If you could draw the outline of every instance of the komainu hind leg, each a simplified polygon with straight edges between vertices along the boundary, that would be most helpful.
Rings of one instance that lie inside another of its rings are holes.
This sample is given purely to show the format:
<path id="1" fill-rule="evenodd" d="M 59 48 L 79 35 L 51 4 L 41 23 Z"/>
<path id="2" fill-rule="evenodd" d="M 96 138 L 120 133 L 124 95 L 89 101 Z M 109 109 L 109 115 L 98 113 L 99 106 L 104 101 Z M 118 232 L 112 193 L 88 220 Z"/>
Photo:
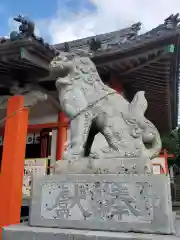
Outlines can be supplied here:
<path id="1" fill-rule="evenodd" d="M 106 157 L 106 158 L 113 157 L 120 157 L 124 156 L 124 151 L 121 151 L 120 146 L 120 137 L 118 133 L 116 132 L 110 119 L 107 118 L 109 117 L 103 114 L 103 118 L 101 115 L 97 120 L 97 124 L 99 128 L 100 132 L 105 138 L 109 146 L 109 147 L 106 146 L 97 150 L 92 152 L 91 155 L 91 156 L 95 158 L 99 158 Z"/>
<path id="2" fill-rule="evenodd" d="M 84 146 L 87 140 L 87 138 L 89 131 L 91 123 L 91 119 L 88 113 L 88 112 L 85 113 L 80 115 L 71 121 L 70 126 L 71 131 L 70 142 L 68 147 L 66 151 L 64 152 L 63 157 L 64 160 L 76 160 L 76 159 L 84 157 Z"/>

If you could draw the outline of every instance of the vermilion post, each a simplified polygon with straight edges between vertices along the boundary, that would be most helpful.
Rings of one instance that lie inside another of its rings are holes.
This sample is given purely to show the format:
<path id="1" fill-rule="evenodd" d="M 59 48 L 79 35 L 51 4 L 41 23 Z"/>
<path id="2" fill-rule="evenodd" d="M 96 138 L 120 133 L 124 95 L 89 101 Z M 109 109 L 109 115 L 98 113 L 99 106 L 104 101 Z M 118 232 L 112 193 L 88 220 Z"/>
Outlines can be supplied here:
<path id="1" fill-rule="evenodd" d="M 58 127 L 57 144 L 57 149 L 56 158 L 57 160 L 61 160 L 62 158 L 63 152 L 65 149 L 65 144 L 67 140 L 67 134 L 68 124 L 68 120 L 66 116 L 63 112 L 60 112 L 58 116 L 58 121 L 59 125 Z"/>
<path id="2" fill-rule="evenodd" d="M 112 88 L 118 92 L 120 94 L 124 93 L 123 92 L 123 89 L 120 78 L 118 75 L 112 74 L 110 77 L 110 84 L 111 88 Z"/>
<path id="3" fill-rule="evenodd" d="M 0 229 L 4 226 L 12 224 L 16 224 L 20 222 L 20 216 L 22 200 L 22 186 L 24 170 L 24 163 L 26 143 L 26 139 L 28 124 L 28 110 L 24 108 L 24 96 L 13 96 L 8 100 L 7 113 L 7 118 L 5 123 L 4 144 L 3 149 L 1 169 L 0 178 L 0 189 L 1 193 L 0 200 Z"/>
<path id="4" fill-rule="evenodd" d="M 168 154 L 166 148 L 164 151 L 165 164 L 166 174 L 168 174 Z"/>

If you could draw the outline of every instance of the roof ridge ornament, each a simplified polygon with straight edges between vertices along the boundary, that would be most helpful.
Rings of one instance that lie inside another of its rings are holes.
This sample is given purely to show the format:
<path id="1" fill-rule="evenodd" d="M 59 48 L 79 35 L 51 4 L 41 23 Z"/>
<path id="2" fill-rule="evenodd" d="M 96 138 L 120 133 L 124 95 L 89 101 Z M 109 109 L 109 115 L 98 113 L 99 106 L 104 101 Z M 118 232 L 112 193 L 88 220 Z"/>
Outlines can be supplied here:
<path id="1" fill-rule="evenodd" d="M 35 24 L 29 17 L 18 15 L 18 16 L 13 18 L 16 22 L 20 23 L 19 27 L 19 31 L 12 31 L 10 34 L 10 41 L 14 41 L 23 39 L 27 39 L 30 38 L 38 41 L 43 44 L 43 45 L 51 50 L 56 54 L 56 49 L 52 46 L 44 41 L 45 40 L 41 37 L 36 36 L 35 31 Z M 1 39 L 0 42 L 1 43 L 5 42 L 5 39 Z"/>
<path id="2" fill-rule="evenodd" d="M 102 45 L 100 39 L 99 39 L 96 37 L 92 37 L 88 42 L 90 50 L 93 52 L 97 52 L 101 49 Z"/>
<path id="3" fill-rule="evenodd" d="M 65 42 L 64 45 L 64 50 L 65 52 L 69 52 L 70 51 L 70 47 L 68 42 Z"/>
<path id="4" fill-rule="evenodd" d="M 142 24 L 141 22 L 137 22 L 137 23 L 132 24 L 129 28 L 128 32 L 121 38 L 120 42 L 118 42 L 118 45 L 124 44 L 128 44 L 132 42 L 130 41 L 137 40 L 138 40 L 139 30 L 140 32 Z"/>
<path id="5" fill-rule="evenodd" d="M 167 18 L 164 20 L 164 25 L 167 27 L 165 28 L 172 29 L 176 28 L 179 22 L 180 22 L 179 13 L 175 14 L 176 15 L 172 14 Z"/>
<path id="6" fill-rule="evenodd" d="M 13 18 L 16 22 L 20 23 L 19 28 L 19 32 L 13 31 L 10 33 L 10 38 L 13 42 L 13 40 L 22 39 L 28 37 L 36 38 L 35 37 L 35 32 L 34 34 L 35 28 L 35 23 L 29 18 L 24 16 L 18 15 L 18 16 Z"/>
<path id="7" fill-rule="evenodd" d="M 138 34 L 141 29 L 142 23 L 141 22 L 137 22 L 137 23 L 131 25 L 130 30 L 127 37 L 128 40 L 135 40 L 138 35 Z"/>

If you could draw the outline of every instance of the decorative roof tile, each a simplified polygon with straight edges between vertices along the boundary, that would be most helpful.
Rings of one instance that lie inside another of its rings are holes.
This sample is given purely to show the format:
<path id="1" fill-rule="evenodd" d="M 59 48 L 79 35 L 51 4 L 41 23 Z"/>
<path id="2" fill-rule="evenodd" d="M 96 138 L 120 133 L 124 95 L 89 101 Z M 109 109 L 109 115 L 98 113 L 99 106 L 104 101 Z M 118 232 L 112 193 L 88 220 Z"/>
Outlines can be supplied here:
<path id="1" fill-rule="evenodd" d="M 60 51 L 76 52 L 80 49 L 88 52 L 93 54 L 93 56 L 99 56 L 108 53 L 116 51 L 122 51 L 130 49 L 132 47 L 138 46 L 153 41 L 158 41 L 163 38 L 168 37 L 172 35 L 176 35 L 176 31 L 180 30 L 179 25 L 178 25 L 180 21 L 179 14 L 174 15 L 172 13 L 169 17 L 164 20 L 164 23 L 143 34 L 139 35 L 139 32 L 141 28 L 141 23 L 139 22 L 134 24 L 127 28 L 120 30 L 108 33 L 98 35 L 85 38 L 67 42 L 54 45 L 56 46 L 54 47 Z"/>

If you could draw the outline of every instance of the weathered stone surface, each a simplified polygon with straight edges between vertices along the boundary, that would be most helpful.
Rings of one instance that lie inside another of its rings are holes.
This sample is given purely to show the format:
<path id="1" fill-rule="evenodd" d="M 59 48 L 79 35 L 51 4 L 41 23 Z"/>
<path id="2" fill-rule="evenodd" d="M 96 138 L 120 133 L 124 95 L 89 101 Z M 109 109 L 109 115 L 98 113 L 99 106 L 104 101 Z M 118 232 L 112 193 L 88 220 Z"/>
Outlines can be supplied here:
<path id="1" fill-rule="evenodd" d="M 36 226 L 83 229 L 118 231 L 128 232 L 129 231 L 151 233 L 156 233 L 171 234 L 175 232 L 173 222 L 173 217 L 170 197 L 169 178 L 163 175 L 149 176 L 119 176 L 116 174 L 102 174 L 98 175 L 88 174 L 77 174 L 47 176 L 41 179 L 35 179 L 33 187 L 32 203 L 30 217 L 30 226 Z"/>
<path id="2" fill-rule="evenodd" d="M 57 161 L 55 168 L 55 170 L 56 174 L 75 173 L 85 173 L 96 173 L 100 174 L 107 173 L 127 174 L 146 174 L 150 172 L 151 172 L 151 161 L 147 158 L 115 158 L 93 159 L 89 157 L 90 158 L 82 158 L 78 160 L 72 161 L 68 161 L 64 160 L 60 161 Z"/>
<path id="3" fill-rule="evenodd" d="M 63 159 L 67 160 L 71 159 L 71 161 L 90 155 L 97 158 L 113 158 L 117 157 L 121 158 L 128 157 L 146 157 L 151 158 L 157 155 L 161 148 L 161 143 L 160 136 L 155 126 L 150 121 L 146 119 L 144 115 L 147 108 L 147 102 L 142 91 L 137 93 L 133 98 L 132 102 L 128 102 L 124 97 L 103 83 L 98 73 L 95 65 L 88 56 L 78 56 L 77 54 L 69 53 L 62 53 L 52 60 L 51 65 L 51 72 L 57 77 L 56 86 L 58 93 L 62 111 L 64 111 L 71 121 L 70 124 L 70 131 L 71 136 L 68 147 L 64 153 Z M 94 136 L 99 132 L 104 136 L 108 144 L 108 146 L 96 150 L 96 152 L 91 152 L 91 147 L 94 140 Z"/>
<path id="4" fill-rule="evenodd" d="M 26 224 L 20 224 L 18 225 L 14 225 L 6 227 L 4 227 L 3 232 L 3 240 L 50 240 L 48 239 L 55 240 L 176 240 L 180 239 L 180 234 L 177 234 L 177 236 L 164 235 L 148 234 L 134 233 L 130 233 L 110 232 L 85 230 L 69 229 L 47 228 L 35 227 L 31 227 Z M 177 228 L 179 228 L 180 224 L 178 221 L 177 224 Z"/>

